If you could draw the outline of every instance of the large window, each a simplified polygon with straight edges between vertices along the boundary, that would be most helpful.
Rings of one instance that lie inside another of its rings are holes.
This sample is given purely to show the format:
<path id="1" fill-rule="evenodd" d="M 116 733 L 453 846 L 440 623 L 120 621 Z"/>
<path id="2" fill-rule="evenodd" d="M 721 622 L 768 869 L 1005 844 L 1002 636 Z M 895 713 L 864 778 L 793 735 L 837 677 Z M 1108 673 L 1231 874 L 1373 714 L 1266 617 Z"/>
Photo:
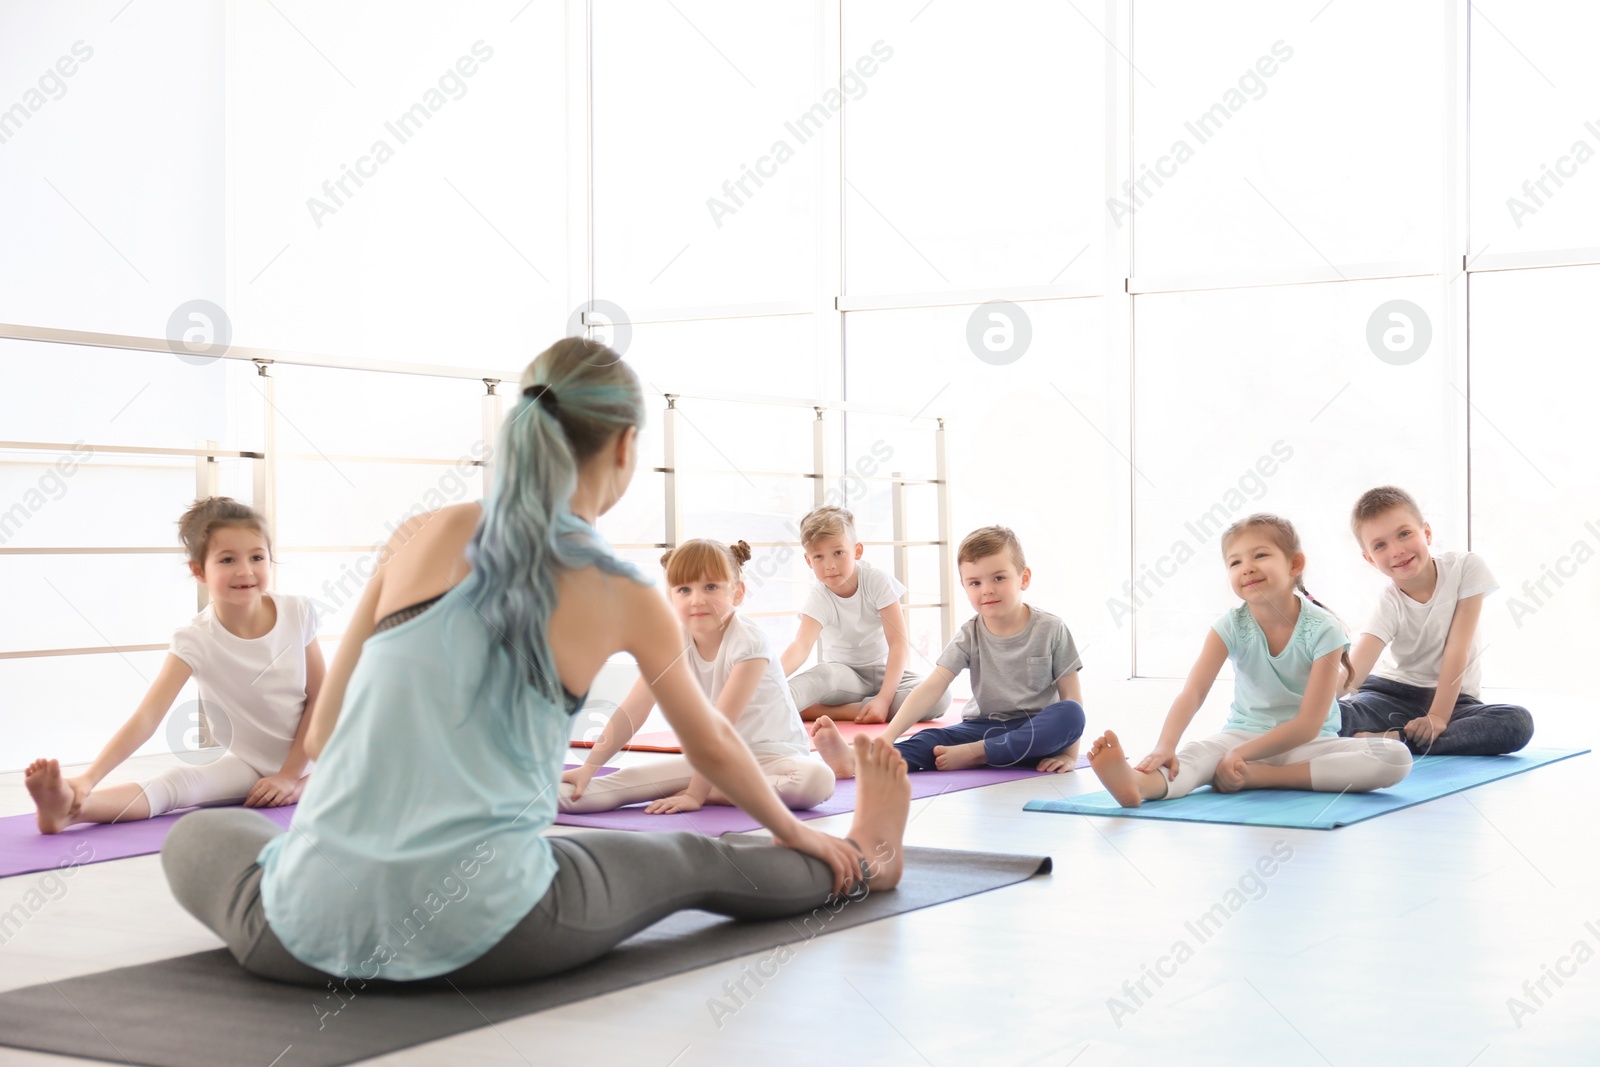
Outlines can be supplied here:
<path id="1" fill-rule="evenodd" d="M 1367 346 L 1367 326 L 1377 309 L 1399 299 L 1414 302 L 1431 321 L 1439 315 L 1434 287 L 1425 279 L 1405 279 L 1139 296 L 1136 305 L 1135 560 L 1129 585 L 1105 607 L 1118 630 L 1136 623 L 1137 670 L 1143 675 L 1186 676 L 1212 620 L 1236 603 L 1221 562 L 1220 535 L 1231 523 L 1255 512 L 1277 513 L 1294 523 L 1307 555 L 1306 586 L 1353 629 L 1360 626 L 1381 580 L 1362 559 L 1348 527 L 1350 509 L 1363 490 L 1386 482 L 1404 485 L 1422 502 L 1443 545 L 1462 546 L 1466 530 L 1450 509 L 1452 419 L 1465 400 L 1451 391 L 1448 364 L 1437 350 L 1403 367 L 1383 361 Z"/>
<path id="2" fill-rule="evenodd" d="M 1411 259 L 1431 261 L 1438 253 L 1443 156 L 1445 28 L 1440 4 L 1391 4 L 1367 0 L 1332 5 L 1272 2 L 1199 4 L 1170 0 L 1141 0 L 1134 4 L 1132 189 L 1118 190 L 1117 221 L 1132 225 L 1138 275 L 1256 274 Z"/>
<path id="3" fill-rule="evenodd" d="M 323 599 L 329 636 L 342 630 L 373 543 L 409 511 L 483 493 L 482 451 L 526 361 L 556 337 L 583 331 L 624 349 L 650 393 L 635 486 L 601 528 L 651 575 L 665 542 L 699 536 L 755 542 L 747 610 L 783 645 L 811 578 L 794 546 L 794 525 L 822 494 L 854 508 L 870 560 L 907 575 L 915 662 L 924 669 L 968 608 L 938 542 L 996 522 L 1019 532 L 1034 572 L 1033 601 L 1067 619 L 1095 676 L 1181 675 L 1229 594 L 1215 559 L 1220 528 L 1254 509 L 1284 513 L 1302 531 L 1310 587 L 1356 629 L 1381 582 L 1355 551 L 1345 516 L 1360 490 L 1393 481 L 1419 496 L 1440 547 L 1482 551 L 1503 585 L 1486 614 L 1488 685 L 1576 683 L 1599 573 L 1592 466 L 1570 443 L 1588 387 L 1582 324 L 1600 269 L 1600 81 L 1585 51 L 1600 23 L 1583 5 L 1324 3 L 1004 0 L 975 11 L 948 3 L 569 0 L 506 6 L 170 2 L 10 6 L 0 13 L 0 191 L 10 209 L 0 268 L 0 586 L 31 610 L 0 621 L 0 688 L 8 707 L 60 709 L 74 736 L 61 755 L 85 759 L 135 703 L 197 595 L 174 545 L 172 522 L 197 492 L 223 491 L 273 508 L 285 589 Z M 177 358 L 168 341 L 193 330 L 262 360 Z M 49 740 L 28 724 L 0 743 L 0 766 L 15 766 Z"/>

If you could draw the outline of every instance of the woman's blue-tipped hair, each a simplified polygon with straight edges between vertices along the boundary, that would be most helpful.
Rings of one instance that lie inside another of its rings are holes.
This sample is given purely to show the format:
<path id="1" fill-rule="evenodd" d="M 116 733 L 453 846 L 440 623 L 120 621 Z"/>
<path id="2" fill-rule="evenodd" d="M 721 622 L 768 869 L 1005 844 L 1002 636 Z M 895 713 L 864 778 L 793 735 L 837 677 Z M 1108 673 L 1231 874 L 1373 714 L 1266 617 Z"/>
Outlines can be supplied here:
<path id="1" fill-rule="evenodd" d="M 635 372 L 610 348 L 583 338 L 564 338 L 539 355 L 524 372 L 514 405 L 502 424 L 493 456 L 495 471 L 492 491 L 466 553 L 473 569 L 461 589 L 512 652 L 530 683 L 559 707 L 565 708 L 564 692 L 548 639 L 548 622 L 556 601 L 556 577 L 561 570 L 593 565 L 645 581 L 636 568 L 617 557 L 593 528 L 569 510 L 579 465 L 593 456 L 619 432 L 644 423 L 643 395 Z M 532 399 L 522 394 L 529 385 L 545 385 L 554 398 Z M 526 726 L 507 722 L 512 741 L 526 740 Z M 528 751 L 519 743 L 512 751 Z"/>

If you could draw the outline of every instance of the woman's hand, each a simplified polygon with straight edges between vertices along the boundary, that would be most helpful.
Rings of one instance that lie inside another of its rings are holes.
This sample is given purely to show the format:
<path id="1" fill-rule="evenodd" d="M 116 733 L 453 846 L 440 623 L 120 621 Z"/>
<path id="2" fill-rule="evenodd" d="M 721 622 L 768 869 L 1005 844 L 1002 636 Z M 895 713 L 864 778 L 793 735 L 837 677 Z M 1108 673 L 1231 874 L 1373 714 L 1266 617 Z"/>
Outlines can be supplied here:
<path id="1" fill-rule="evenodd" d="M 1245 784 L 1245 770 L 1246 760 L 1237 754 L 1237 749 L 1226 754 L 1218 764 L 1214 773 L 1213 788 L 1222 793 L 1235 793 L 1241 791 Z"/>
<path id="2" fill-rule="evenodd" d="M 1179 762 L 1172 747 L 1159 744 L 1154 750 L 1135 765 L 1136 770 L 1147 773 L 1154 773 L 1160 768 L 1166 768 L 1169 781 L 1177 777 L 1179 769 Z"/>
<path id="3" fill-rule="evenodd" d="M 587 786 L 594 776 L 597 769 L 586 763 L 575 768 L 563 771 L 560 779 L 562 783 L 572 785 L 573 789 L 570 799 L 575 800 L 581 798 Z"/>
<path id="4" fill-rule="evenodd" d="M 774 843 L 814 857 L 827 864 L 833 873 L 833 894 L 844 895 L 863 878 L 860 865 L 862 857 L 855 847 L 843 840 L 810 828 L 796 821 L 792 830 L 781 836 L 774 834 Z"/>
<path id="5" fill-rule="evenodd" d="M 680 794 L 653 801 L 645 807 L 646 814 L 667 814 L 696 811 L 702 807 L 702 802 L 687 794 Z"/>
<path id="6" fill-rule="evenodd" d="M 245 799 L 244 807 L 270 807 L 283 806 L 297 802 L 302 791 L 304 778 L 280 773 L 262 778 L 257 782 Z"/>

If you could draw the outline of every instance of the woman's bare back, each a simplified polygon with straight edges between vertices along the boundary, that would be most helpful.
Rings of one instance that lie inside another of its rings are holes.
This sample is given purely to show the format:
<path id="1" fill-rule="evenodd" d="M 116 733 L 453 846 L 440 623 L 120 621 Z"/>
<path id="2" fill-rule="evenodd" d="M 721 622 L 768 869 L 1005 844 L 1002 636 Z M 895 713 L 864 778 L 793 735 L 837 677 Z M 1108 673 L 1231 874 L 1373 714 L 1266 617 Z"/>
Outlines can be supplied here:
<path id="1" fill-rule="evenodd" d="M 583 695 L 610 655 L 619 650 L 623 623 L 632 595 L 645 589 L 636 582 L 592 566 L 559 574 L 556 580 L 557 601 L 549 622 L 548 636 L 561 682 L 570 693 Z M 390 542 L 393 552 L 377 573 L 380 583 L 374 618 L 366 621 L 371 625 L 401 609 L 438 597 L 466 578 L 472 570 L 465 553 L 483 511 L 478 503 L 464 503 L 415 517 L 399 528 Z"/>

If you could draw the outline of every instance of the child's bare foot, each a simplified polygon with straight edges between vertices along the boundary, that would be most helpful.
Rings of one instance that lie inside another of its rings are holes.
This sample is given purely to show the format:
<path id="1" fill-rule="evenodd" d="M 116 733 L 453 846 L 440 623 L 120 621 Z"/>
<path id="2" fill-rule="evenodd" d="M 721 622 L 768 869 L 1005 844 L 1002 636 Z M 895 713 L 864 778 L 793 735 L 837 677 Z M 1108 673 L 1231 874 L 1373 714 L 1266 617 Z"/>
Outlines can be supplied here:
<path id="1" fill-rule="evenodd" d="M 61 775 L 59 762 L 55 760 L 37 759 L 25 770 L 25 785 L 37 808 L 37 824 L 42 834 L 55 834 L 69 826 L 79 804 L 73 789 Z"/>
<path id="2" fill-rule="evenodd" d="M 903 871 L 903 837 L 908 815 L 911 790 L 906 763 L 894 746 L 880 737 L 869 740 L 863 735 L 856 735 L 853 747 L 856 776 L 856 813 L 849 836 L 861 850 L 869 868 L 868 886 L 874 890 L 893 889 L 900 879 Z"/>
<path id="3" fill-rule="evenodd" d="M 825 716 L 817 720 L 812 735 L 813 743 L 818 754 L 834 773 L 837 780 L 854 777 L 857 773 L 857 765 L 855 755 L 831 718 Z"/>
<path id="4" fill-rule="evenodd" d="M 1146 799 L 1141 791 L 1142 779 L 1148 776 L 1134 769 L 1129 762 L 1115 733 L 1110 730 L 1094 741 L 1088 755 L 1092 769 L 1110 794 L 1124 807 L 1137 807 Z"/>
<path id="5" fill-rule="evenodd" d="M 1371 731 L 1358 731 L 1350 736 L 1358 738 L 1386 738 L 1404 742 L 1405 738 L 1404 730 L 1400 728 L 1396 728 L 1381 732 Z"/>
<path id="6" fill-rule="evenodd" d="M 988 764 L 983 740 L 950 746 L 936 746 L 933 750 L 936 760 L 936 765 L 939 770 L 947 771 L 967 769 Z"/>

